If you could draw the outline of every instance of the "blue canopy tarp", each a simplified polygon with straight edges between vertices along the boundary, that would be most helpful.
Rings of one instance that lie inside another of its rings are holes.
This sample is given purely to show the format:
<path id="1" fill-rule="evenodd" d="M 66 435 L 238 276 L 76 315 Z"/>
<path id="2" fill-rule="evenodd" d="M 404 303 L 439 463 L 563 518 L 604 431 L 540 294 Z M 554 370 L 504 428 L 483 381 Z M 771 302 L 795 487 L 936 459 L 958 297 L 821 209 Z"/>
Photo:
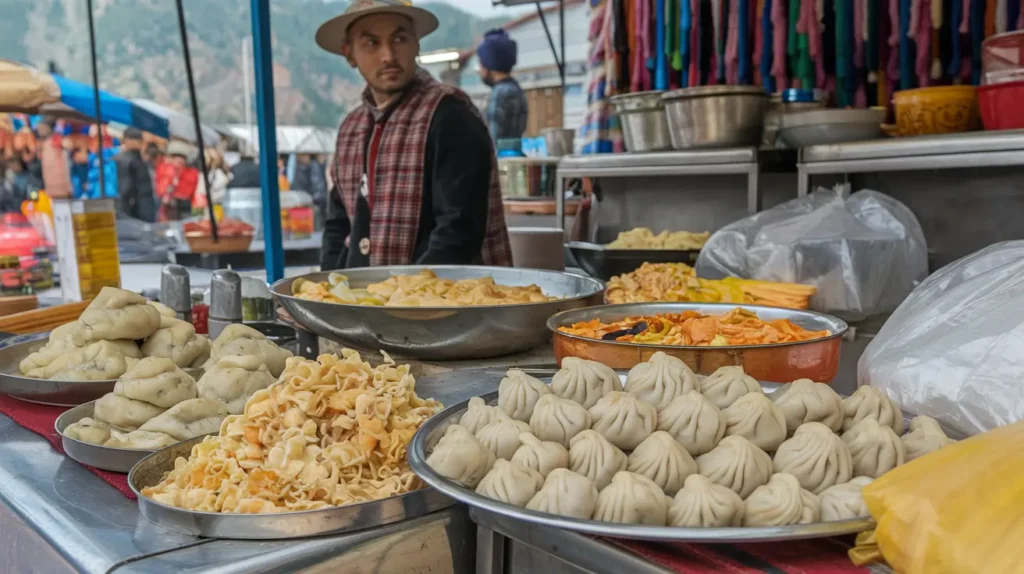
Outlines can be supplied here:
<path id="1" fill-rule="evenodd" d="M 101 90 L 100 95 L 100 105 L 102 113 L 102 121 L 106 123 L 113 122 L 137 128 L 163 138 L 169 138 L 169 129 L 167 120 L 134 104 L 130 101 Z M 58 83 L 61 103 L 90 118 L 96 118 L 96 108 L 93 86 L 74 81 L 54 74 L 53 79 Z"/>

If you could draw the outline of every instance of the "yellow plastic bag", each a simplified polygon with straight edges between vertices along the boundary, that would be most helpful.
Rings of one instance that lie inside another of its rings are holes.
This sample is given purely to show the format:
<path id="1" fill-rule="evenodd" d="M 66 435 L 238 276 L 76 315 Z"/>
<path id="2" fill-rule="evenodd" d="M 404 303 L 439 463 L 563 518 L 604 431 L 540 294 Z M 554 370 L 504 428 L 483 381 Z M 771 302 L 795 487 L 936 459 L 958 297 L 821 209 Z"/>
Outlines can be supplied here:
<path id="1" fill-rule="evenodd" d="M 1003 574 L 1024 572 L 1024 421 L 991 431 L 949 446 L 888 473 L 866 487 L 863 492 L 868 508 L 877 522 L 876 541 L 887 562 L 899 572 L 906 574 L 964 574 L 968 573 Z"/>

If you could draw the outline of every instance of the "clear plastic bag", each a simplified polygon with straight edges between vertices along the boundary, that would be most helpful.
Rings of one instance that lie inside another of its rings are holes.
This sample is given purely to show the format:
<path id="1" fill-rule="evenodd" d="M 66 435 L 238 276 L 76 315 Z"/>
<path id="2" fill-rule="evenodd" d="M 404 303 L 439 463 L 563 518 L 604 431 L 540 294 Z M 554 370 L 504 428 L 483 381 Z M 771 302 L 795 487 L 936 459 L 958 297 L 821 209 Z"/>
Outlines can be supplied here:
<path id="1" fill-rule="evenodd" d="M 833 313 L 854 321 L 893 311 L 927 274 L 927 249 L 923 232 L 914 214 L 900 202 L 881 193 L 867 190 L 846 197 L 841 186 L 831 190 L 823 189 L 726 226 L 712 236 L 702 251 L 696 265 L 698 276 L 713 279 L 735 276 L 744 278 L 815 285 L 819 291 L 810 302 L 813 309 Z"/>
<path id="2" fill-rule="evenodd" d="M 169 262 L 169 253 L 175 250 L 181 240 L 175 236 L 173 228 L 164 224 L 147 222 L 129 217 L 123 214 L 119 214 L 116 222 L 118 238 L 119 253 L 121 262 L 126 263 Z"/>
<path id="3" fill-rule="evenodd" d="M 1024 370 L 1024 241 L 1012 241 L 994 245 L 962 259 L 938 271 L 920 285 L 890 318 L 864 352 L 858 364 L 858 384 L 879 388 L 901 403 L 908 412 L 930 416 L 963 433 L 973 435 L 1024 419 L 1024 387 L 1020 375 Z"/>

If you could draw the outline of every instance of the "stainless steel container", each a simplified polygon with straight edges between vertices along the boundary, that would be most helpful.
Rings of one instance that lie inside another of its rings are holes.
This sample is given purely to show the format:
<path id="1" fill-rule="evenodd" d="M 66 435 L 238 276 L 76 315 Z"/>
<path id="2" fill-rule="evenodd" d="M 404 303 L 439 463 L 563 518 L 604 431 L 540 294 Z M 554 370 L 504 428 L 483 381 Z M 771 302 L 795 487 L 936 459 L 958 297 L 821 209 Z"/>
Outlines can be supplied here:
<path id="1" fill-rule="evenodd" d="M 575 130 L 571 129 L 551 128 L 545 128 L 541 133 L 545 140 L 548 157 L 560 157 L 573 154 L 573 145 L 575 134 Z"/>
<path id="2" fill-rule="evenodd" d="M 709 148 L 759 146 L 762 140 L 767 102 L 767 97 L 762 88 L 753 86 L 704 86 L 677 90 L 666 93 L 663 97 L 672 144 L 676 150 Z"/>
<path id="3" fill-rule="evenodd" d="M 210 305 L 208 322 L 209 326 L 209 338 L 214 341 L 229 324 L 243 322 L 242 303 L 242 284 L 241 277 L 233 270 L 219 270 L 214 272 L 211 281 Z"/>
<path id="4" fill-rule="evenodd" d="M 176 312 L 178 318 L 191 323 L 192 317 L 192 305 L 190 279 L 189 272 L 181 265 L 165 265 L 161 273 L 161 279 L 160 302 L 169 307 Z"/>
<path id="5" fill-rule="evenodd" d="M 644 152 L 664 151 L 672 149 L 672 140 L 669 133 L 669 125 L 666 119 L 666 109 L 662 97 L 664 92 L 653 91 L 613 96 L 609 101 L 614 105 L 621 122 L 627 151 L 639 153 Z"/>

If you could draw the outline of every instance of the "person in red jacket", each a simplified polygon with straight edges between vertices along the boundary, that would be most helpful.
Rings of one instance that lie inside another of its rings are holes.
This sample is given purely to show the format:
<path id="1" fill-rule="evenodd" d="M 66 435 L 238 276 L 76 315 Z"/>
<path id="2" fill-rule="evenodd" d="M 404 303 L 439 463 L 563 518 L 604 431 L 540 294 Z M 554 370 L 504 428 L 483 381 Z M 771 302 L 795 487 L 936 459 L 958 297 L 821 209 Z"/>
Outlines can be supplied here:
<path id="1" fill-rule="evenodd" d="M 187 158 L 187 145 L 175 145 L 181 142 L 172 142 L 168 147 L 167 154 L 156 166 L 156 177 L 155 188 L 160 204 L 157 221 L 163 222 L 183 219 L 191 215 L 192 205 L 192 199 L 198 186 L 199 170 L 189 165 Z"/>

